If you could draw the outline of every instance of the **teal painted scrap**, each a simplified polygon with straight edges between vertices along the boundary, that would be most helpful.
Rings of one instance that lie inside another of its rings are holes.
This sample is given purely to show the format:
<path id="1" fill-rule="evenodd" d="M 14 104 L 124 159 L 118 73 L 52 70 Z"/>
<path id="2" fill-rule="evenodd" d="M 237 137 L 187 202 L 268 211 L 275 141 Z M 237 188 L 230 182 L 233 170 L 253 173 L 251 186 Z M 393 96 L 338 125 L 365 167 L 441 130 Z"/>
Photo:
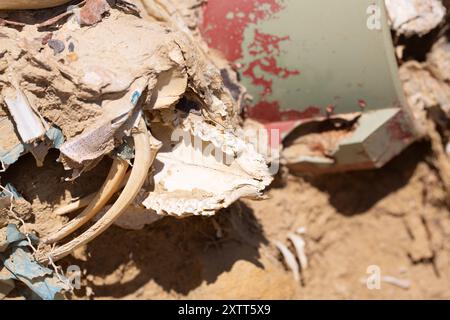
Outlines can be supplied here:
<path id="1" fill-rule="evenodd" d="M 7 226 L 7 248 L 0 255 L 0 288 L 5 288 L 0 292 L 3 296 L 7 290 L 11 289 L 11 280 L 19 281 L 23 283 L 36 295 L 41 299 L 48 300 L 62 299 L 65 291 L 69 290 L 68 285 L 59 279 L 53 270 L 39 264 L 34 258 L 31 252 L 27 237 L 22 233 L 18 229 L 13 223 Z M 38 239 L 35 236 L 29 235 L 31 242 L 37 243 Z"/>

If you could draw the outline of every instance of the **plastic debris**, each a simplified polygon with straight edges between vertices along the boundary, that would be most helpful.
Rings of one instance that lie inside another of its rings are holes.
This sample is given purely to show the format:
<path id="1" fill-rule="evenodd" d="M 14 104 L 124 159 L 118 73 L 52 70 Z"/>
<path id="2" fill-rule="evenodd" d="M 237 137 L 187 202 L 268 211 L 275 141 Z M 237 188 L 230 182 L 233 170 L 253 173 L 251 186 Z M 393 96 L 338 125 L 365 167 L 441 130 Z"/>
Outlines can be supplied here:
<path id="1" fill-rule="evenodd" d="M 11 285 L 11 280 L 19 281 L 26 285 L 31 290 L 40 298 L 46 300 L 62 299 L 64 292 L 70 290 L 67 282 L 61 282 L 62 276 L 57 276 L 53 270 L 44 267 L 36 262 L 30 249 L 30 242 L 35 245 L 39 241 L 35 236 L 31 235 L 27 236 L 19 231 L 13 223 L 7 226 L 7 238 L 6 236 L 7 248 L 0 255 L 1 262 L 0 267 L 0 289 L 3 288 L 3 294 L 0 290 L 0 295 L 4 294 L 8 289 L 12 290 Z"/>
<path id="2" fill-rule="evenodd" d="M 42 165 L 44 159 L 47 154 L 49 149 L 54 148 L 59 149 L 65 141 L 64 136 L 61 130 L 55 127 L 48 129 L 38 142 L 32 143 L 22 143 L 21 139 L 16 136 L 14 126 L 6 117 L 2 118 L 0 115 L 0 130 L 2 133 L 2 137 L 0 137 L 0 160 L 5 170 L 19 159 L 19 157 L 29 152 L 31 152 L 35 157 L 38 165 Z"/>
<path id="3" fill-rule="evenodd" d="M 7 107 L 13 118 L 22 141 L 26 143 L 30 143 L 44 135 L 48 125 L 42 121 L 44 120 L 38 116 L 31 106 L 26 96 L 21 90 L 5 88 L 2 93 Z"/>

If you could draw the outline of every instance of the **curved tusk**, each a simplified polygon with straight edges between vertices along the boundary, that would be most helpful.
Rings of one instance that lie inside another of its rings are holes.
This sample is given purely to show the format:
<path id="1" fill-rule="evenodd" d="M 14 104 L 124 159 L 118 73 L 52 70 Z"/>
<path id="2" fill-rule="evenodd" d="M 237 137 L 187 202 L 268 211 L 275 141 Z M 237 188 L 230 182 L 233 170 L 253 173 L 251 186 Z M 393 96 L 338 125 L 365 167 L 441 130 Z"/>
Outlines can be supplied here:
<path id="1" fill-rule="evenodd" d="M 53 211 L 54 214 L 59 216 L 66 215 L 73 212 L 87 207 L 94 200 L 98 193 L 92 193 L 82 198 L 67 205 L 66 205 L 59 207 Z M 120 183 L 120 185 L 116 192 L 124 188 L 130 176 L 130 172 L 127 172 L 125 176 Z"/>
<path id="2" fill-rule="evenodd" d="M 128 162 L 122 159 L 116 158 L 113 163 L 106 179 L 99 191 L 84 211 L 61 228 L 60 230 L 44 239 L 44 243 L 50 244 L 58 241 L 66 237 L 81 227 L 99 212 L 106 204 L 114 194 L 119 190 L 121 183 L 124 179 L 128 166 Z M 86 200 L 81 200 L 78 202 L 85 201 Z"/>
<path id="3" fill-rule="evenodd" d="M 68 243 L 58 248 L 47 257 L 40 259 L 40 262 L 56 261 L 68 255 L 74 250 L 83 245 L 93 240 L 111 226 L 114 222 L 123 212 L 135 198 L 146 180 L 148 172 L 162 143 L 154 139 L 150 139 L 150 135 L 146 127 L 144 120 L 141 118 L 137 132 L 133 134 L 135 145 L 135 160 L 130 177 L 123 191 L 117 200 L 101 219 L 98 220 L 95 224 L 82 234 Z"/>

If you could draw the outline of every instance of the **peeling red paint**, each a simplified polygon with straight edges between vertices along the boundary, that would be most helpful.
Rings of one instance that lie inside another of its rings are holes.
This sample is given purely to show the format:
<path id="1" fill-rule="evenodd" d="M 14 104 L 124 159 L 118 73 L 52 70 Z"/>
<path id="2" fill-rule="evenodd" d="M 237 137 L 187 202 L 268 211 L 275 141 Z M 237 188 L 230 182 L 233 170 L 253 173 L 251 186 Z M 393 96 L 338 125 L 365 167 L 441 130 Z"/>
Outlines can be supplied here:
<path id="1" fill-rule="evenodd" d="M 227 59 L 234 62 L 243 57 L 243 50 L 242 46 L 244 39 L 244 33 L 247 27 L 251 24 L 255 24 L 262 20 L 264 20 L 283 9 L 283 6 L 276 0 L 209 0 L 207 4 L 204 8 L 204 20 L 200 27 L 203 35 L 207 40 L 210 46 L 224 53 Z"/>
<path id="2" fill-rule="evenodd" d="M 336 106 L 332 104 L 331 104 L 327 106 L 326 109 L 327 115 L 332 115 L 335 111 Z"/>
<path id="3" fill-rule="evenodd" d="M 222 52 L 228 60 L 241 65 L 242 75 L 250 79 L 253 85 L 261 88 L 259 100 L 263 100 L 250 110 L 249 116 L 265 122 L 304 118 L 312 114 L 320 114 L 320 112 L 306 110 L 305 112 L 287 111 L 280 111 L 279 101 L 271 101 L 270 96 L 273 92 L 273 78 L 286 79 L 300 74 L 300 71 L 281 67 L 278 62 L 278 58 L 281 53 L 281 43 L 291 40 L 289 36 L 281 36 L 265 33 L 255 28 L 253 36 L 247 47 L 244 47 L 244 35 L 249 26 L 255 25 L 272 17 L 284 8 L 281 0 L 209 0 L 204 9 L 204 20 L 199 28 L 210 46 Z M 245 52 L 252 57 L 251 61 L 242 61 Z M 290 106 L 281 106 L 285 108 Z"/>
<path id="4" fill-rule="evenodd" d="M 272 90 L 273 80 L 266 77 L 269 75 L 285 79 L 289 78 L 290 76 L 299 75 L 301 71 L 295 70 L 290 70 L 287 68 L 283 68 L 278 65 L 277 57 L 279 56 L 281 50 L 280 47 L 281 42 L 287 41 L 291 40 L 289 36 L 281 37 L 273 35 L 261 33 L 261 32 L 255 29 L 254 40 L 248 47 L 250 55 L 254 56 L 256 59 L 249 64 L 243 72 L 243 75 L 252 79 L 252 83 L 257 86 L 261 86 L 263 88 L 261 95 L 264 96 L 271 94 Z M 259 68 L 262 72 L 261 76 L 256 76 L 256 69 Z"/>
<path id="5" fill-rule="evenodd" d="M 404 116 L 403 112 L 399 112 L 390 122 L 388 125 L 388 130 L 391 137 L 391 139 L 401 141 L 405 143 L 408 143 L 414 139 L 414 134 L 410 131 L 408 126 L 404 123 L 405 116 Z"/>
<path id="6" fill-rule="evenodd" d="M 359 107 L 362 109 L 366 108 L 367 106 L 367 102 L 363 99 L 359 99 L 358 102 Z"/>
<path id="7" fill-rule="evenodd" d="M 263 33 L 256 29 L 254 35 L 254 40 L 248 47 L 250 55 L 255 56 L 262 54 L 265 54 L 269 53 L 273 55 L 279 55 L 281 51 L 280 44 L 281 42 L 290 40 L 290 37 L 288 36 L 281 37 L 273 35 Z"/>
<path id="8" fill-rule="evenodd" d="M 298 75 L 301 73 L 298 71 L 291 71 L 286 68 L 282 68 L 277 65 L 276 57 L 265 57 L 260 59 L 255 60 L 249 64 L 248 68 L 243 72 L 243 75 L 252 79 L 252 84 L 263 87 L 262 96 L 270 95 L 272 92 L 273 79 L 267 79 L 266 75 L 273 75 L 285 79 L 293 75 Z M 259 67 L 262 72 L 263 70 L 263 75 L 259 77 L 256 74 L 255 69 Z"/>
<path id="9" fill-rule="evenodd" d="M 248 116 L 263 123 L 285 121 L 292 121 L 303 120 L 321 116 L 321 108 L 315 106 L 311 106 L 302 111 L 294 110 L 280 110 L 278 102 L 273 102 L 261 101 L 256 105 L 248 109 Z"/>
<path id="10" fill-rule="evenodd" d="M 281 36 L 268 34 L 256 29 L 247 48 L 244 47 L 244 33 L 250 25 L 256 25 L 260 22 L 269 19 L 284 8 L 281 0 L 209 0 L 204 9 L 204 20 L 200 28 L 209 45 L 223 53 L 227 59 L 241 65 L 242 75 L 249 78 L 254 85 L 261 88 L 259 100 L 264 100 L 255 107 L 255 112 L 269 121 L 280 118 L 279 112 L 280 106 L 276 101 L 271 102 L 269 97 L 273 92 L 272 87 L 274 78 L 286 79 L 292 76 L 299 75 L 301 71 L 280 67 L 277 59 L 281 52 L 281 42 L 290 41 L 290 36 Z M 254 58 L 252 61 L 241 61 L 244 57 L 244 51 Z M 262 107 L 268 108 L 263 112 Z"/>

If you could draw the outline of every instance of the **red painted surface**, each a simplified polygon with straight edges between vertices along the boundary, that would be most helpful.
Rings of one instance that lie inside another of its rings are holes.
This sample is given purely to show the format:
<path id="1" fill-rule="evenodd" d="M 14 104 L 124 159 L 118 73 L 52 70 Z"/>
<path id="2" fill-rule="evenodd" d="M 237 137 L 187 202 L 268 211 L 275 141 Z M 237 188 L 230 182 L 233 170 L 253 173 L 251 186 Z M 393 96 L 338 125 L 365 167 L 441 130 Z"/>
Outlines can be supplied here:
<path id="1" fill-rule="evenodd" d="M 256 24 L 260 21 L 268 18 L 282 9 L 282 5 L 277 0 L 209 0 L 207 4 L 204 8 L 204 20 L 201 26 L 201 30 L 203 35 L 207 40 L 210 46 L 223 52 L 228 60 L 235 62 L 243 57 L 243 50 L 244 32 L 250 24 Z M 232 13 L 233 17 L 229 18 Z"/>
<path id="2" fill-rule="evenodd" d="M 321 116 L 321 110 L 319 107 L 311 106 L 307 108 L 303 111 L 293 110 L 281 110 L 278 102 L 271 102 L 261 101 L 256 105 L 248 109 L 248 116 L 253 119 L 257 120 L 263 123 L 277 122 L 282 121 L 295 121 L 308 119 Z"/>
<path id="3" fill-rule="evenodd" d="M 286 79 L 290 77 L 299 75 L 300 71 L 281 67 L 277 61 L 281 53 L 281 44 L 290 40 L 289 35 L 281 36 L 265 33 L 255 28 L 253 38 L 245 48 L 244 45 L 244 34 L 248 27 L 273 17 L 279 11 L 285 9 L 280 0 L 209 0 L 204 9 L 204 20 L 200 28 L 203 35 L 210 46 L 222 52 L 228 60 L 241 65 L 242 75 L 250 79 L 253 85 L 261 88 L 257 105 L 249 106 L 249 116 L 254 119 L 265 123 L 276 121 L 298 120 L 321 115 L 320 108 L 310 107 L 303 111 L 289 110 L 285 111 L 281 110 L 296 106 L 280 106 L 279 102 L 270 98 L 273 91 L 273 78 Z M 244 57 L 244 51 L 253 58 L 250 62 L 241 61 Z"/>
<path id="4" fill-rule="evenodd" d="M 265 128 L 269 131 L 269 136 L 272 140 L 271 130 L 279 130 L 281 140 L 294 129 L 304 122 L 324 120 L 335 116 L 336 102 L 342 98 L 337 96 L 327 104 L 319 106 L 290 106 L 282 105 L 273 96 L 274 91 L 279 89 L 274 87 L 274 81 L 300 75 L 300 70 L 290 69 L 282 67 L 279 62 L 282 50 L 291 39 L 289 34 L 271 34 L 266 30 L 257 27 L 269 19 L 276 19 L 277 13 L 283 10 L 289 10 L 284 5 L 284 0 L 208 0 L 204 8 L 204 21 L 199 27 L 209 46 L 222 52 L 227 59 L 234 63 L 244 78 L 258 88 L 258 93 L 252 92 L 255 97 L 256 104 L 247 109 L 249 117 L 264 123 Z M 397 118 L 393 119 L 388 126 L 389 138 L 407 144 L 414 140 L 414 136 L 405 120 L 404 115 L 400 113 Z M 312 164 L 302 166 L 304 171 L 314 172 L 316 170 L 334 172 L 379 167 L 382 163 L 366 162 L 343 165 L 337 164 L 326 169 L 322 168 L 319 169 Z M 367 101 L 363 97 L 356 101 L 361 111 L 367 108 Z M 294 27 L 291 32 L 296 32 Z M 275 141 L 269 141 L 274 145 Z M 303 110 L 298 108 L 307 107 Z"/>
<path id="5" fill-rule="evenodd" d="M 414 134 L 410 131 L 409 127 L 405 124 L 405 116 L 403 112 L 399 112 L 390 122 L 388 125 L 388 130 L 391 137 L 391 139 L 400 141 L 406 144 L 407 144 L 413 140 L 414 140 Z"/>
<path id="6" fill-rule="evenodd" d="M 252 79 L 252 84 L 263 87 L 262 96 L 264 98 L 272 93 L 272 87 L 273 83 L 272 79 L 268 78 L 267 75 L 275 76 L 282 79 L 286 79 L 292 76 L 301 74 L 299 70 L 290 70 L 287 68 L 283 68 L 278 65 L 277 58 L 280 54 L 280 46 L 281 42 L 288 41 L 290 40 L 290 36 L 280 37 L 273 35 L 261 33 L 261 32 L 255 29 L 254 40 L 249 46 L 249 54 L 255 58 L 246 68 L 243 73 L 243 75 Z M 255 72 L 257 68 L 262 72 L 262 76 L 258 77 Z"/>
<path id="7" fill-rule="evenodd" d="M 367 102 L 363 99 L 359 99 L 358 102 L 359 107 L 362 109 L 366 108 L 367 106 Z"/>

